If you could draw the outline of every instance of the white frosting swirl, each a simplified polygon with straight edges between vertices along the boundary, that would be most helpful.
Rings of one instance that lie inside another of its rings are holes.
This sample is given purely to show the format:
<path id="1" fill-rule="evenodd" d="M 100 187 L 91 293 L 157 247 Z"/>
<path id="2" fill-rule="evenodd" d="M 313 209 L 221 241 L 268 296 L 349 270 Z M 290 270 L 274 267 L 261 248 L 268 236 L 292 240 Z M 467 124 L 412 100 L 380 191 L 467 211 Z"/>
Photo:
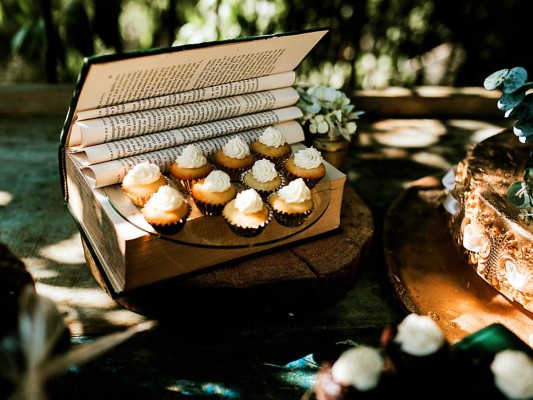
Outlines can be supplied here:
<path id="1" fill-rule="evenodd" d="M 157 181 L 160 177 L 160 171 L 159 167 L 155 164 L 148 162 L 144 162 L 135 166 L 130 170 L 128 172 L 124 178 L 124 182 L 128 183 L 139 184 L 149 184 Z"/>
<path id="2" fill-rule="evenodd" d="M 419 356 L 423 356 L 431 354 L 438 350 L 445 342 L 444 336 L 439 326 L 430 317 L 419 315 L 413 313 L 404 318 L 402 322 L 398 326 L 398 332 L 394 339 L 396 343 L 400 344 L 402 350 L 409 354 Z"/>
<path id="3" fill-rule="evenodd" d="M 276 170 L 275 165 L 270 161 L 266 159 L 260 159 L 255 162 L 252 168 L 252 173 L 255 179 L 260 182 L 269 182 L 273 180 L 278 174 Z"/>
<path id="4" fill-rule="evenodd" d="M 263 207 L 263 202 L 261 198 L 257 192 L 253 189 L 247 189 L 237 194 L 235 201 L 235 206 L 240 212 L 245 213 L 254 213 L 260 211 Z"/>
<path id="5" fill-rule="evenodd" d="M 172 211 L 178 209 L 182 206 L 184 200 L 181 194 L 175 189 L 168 185 L 160 187 L 158 191 L 149 199 L 145 206 L 146 207 L 152 207 L 167 212 Z"/>
<path id="6" fill-rule="evenodd" d="M 279 197 L 288 203 L 301 203 L 307 201 L 311 199 L 311 191 L 307 186 L 302 178 L 297 178 L 289 183 L 288 185 L 281 188 L 278 192 Z"/>
<path id="7" fill-rule="evenodd" d="M 346 386 L 352 385 L 357 389 L 361 391 L 367 391 L 376 387 L 379 381 L 384 365 L 383 359 L 377 349 L 363 345 L 344 351 L 333 365 L 331 370 L 333 379 L 338 382 Z"/>
<path id="8" fill-rule="evenodd" d="M 201 167 L 206 164 L 207 160 L 202 151 L 197 145 L 191 144 L 184 148 L 181 154 L 177 157 L 176 161 L 180 167 L 187 168 L 197 168 Z"/>
<path id="9" fill-rule="evenodd" d="M 236 137 L 229 140 L 222 148 L 224 155 L 231 158 L 242 159 L 250 155 L 250 149 L 247 143 L 239 137 Z"/>
<path id="10" fill-rule="evenodd" d="M 267 146 L 279 147 L 285 144 L 286 140 L 282 133 L 277 129 L 271 126 L 267 127 L 259 138 L 259 142 Z"/>
<path id="11" fill-rule="evenodd" d="M 229 189 L 231 184 L 229 175 L 225 172 L 220 170 L 214 170 L 205 178 L 203 186 L 206 191 L 213 192 L 221 192 L 225 191 Z"/>
<path id="12" fill-rule="evenodd" d="M 310 148 L 302 149 L 297 151 L 294 156 L 294 162 L 296 166 L 307 169 L 312 169 L 318 167 L 322 162 L 322 157 L 320 152 L 311 146 Z"/>
<path id="13" fill-rule="evenodd" d="M 533 398 L 533 360 L 524 352 L 516 350 L 505 350 L 496 354 L 495 358 L 491 364 L 490 368 L 494 376 L 494 381 L 499 390 L 509 399 L 529 399 Z"/>

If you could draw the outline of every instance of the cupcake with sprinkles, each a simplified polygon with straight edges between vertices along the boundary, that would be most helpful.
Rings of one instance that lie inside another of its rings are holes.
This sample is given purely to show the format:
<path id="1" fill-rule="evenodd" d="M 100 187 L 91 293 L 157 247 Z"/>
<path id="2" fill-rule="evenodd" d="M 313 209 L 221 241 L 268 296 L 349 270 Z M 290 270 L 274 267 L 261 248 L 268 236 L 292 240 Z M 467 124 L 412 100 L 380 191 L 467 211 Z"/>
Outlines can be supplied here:
<path id="1" fill-rule="evenodd" d="M 191 189 L 191 195 L 197 207 L 201 213 L 207 216 L 217 216 L 221 215 L 224 206 L 237 195 L 237 188 L 235 184 L 231 182 L 228 174 L 223 171 L 217 170 L 213 170 L 205 179 L 201 179 L 194 184 Z"/>
<path id="2" fill-rule="evenodd" d="M 302 225 L 312 212 L 314 207 L 314 204 L 310 190 L 306 185 L 302 178 L 298 178 L 269 196 L 267 201 L 273 211 L 274 218 L 283 226 L 294 227 Z"/>
<path id="3" fill-rule="evenodd" d="M 287 157 L 289 157 L 292 153 L 292 147 L 287 143 L 286 139 L 280 130 L 272 126 L 266 128 L 258 139 L 252 142 L 251 147 L 251 151 L 256 160 L 262 159 L 266 159 L 274 163 L 276 168 L 280 168 Z"/>
<path id="4" fill-rule="evenodd" d="M 125 176 L 122 183 L 122 189 L 128 198 L 138 207 L 143 207 L 152 195 L 157 192 L 160 187 L 168 184 L 168 182 L 164 175 L 162 174 L 158 165 L 148 162 L 143 162 L 130 169 Z"/>
<path id="5" fill-rule="evenodd" d="M 320 152 L 313 147 L 301 149 L 292 154 L 285 162 L 283 165 L 283 169 L 286 176 L 289 181 L 299 178 L 303 179 L 309 189 L 313 189 L 320 180 L 325 176 L 326 172 L 325 166 Z"/>
<path id="6" fill-rule="evenodd" d="M 176 159 L 169 169 L 169 173 L 179 185 L 182 190 L 189 193 L 193 184 L 199 180 L 204 178 L 213 170 L 213 166 L 208 161 L 200 147 L 194 144 L 190 144 L 184 148 L 181 154 Z"/>
<path id="7" fill-rule="evenodd" d="M 241 177 L 241 182 L 245 188 L 253 188 L 260 194 L 263 200 L 265 200 L 272 193 L 283 186 L 285 181 L 284 177 L 276 170 L 274 163 L 266 159 L 260 159 L 255 162 L 251 169 L 245 172 Z"/>
<path id="8" fill-rule="evenodd" d="M 230 228 L 236 235 L 247 237 L 254 237 L 260 234 L 266 227 L 271 219 L 272 214 L 270 210 L 263 201 L 258 193 L 253 189 L 247 189 L 237 194 L 236 198 L 232 200 L 224 207 L 222 215 Z"/>
<path id="9" fill-rule="evenodd" d="M 159 188 L 157 192 L 151 196 L 142 209 L 142 213 L 146 221 L 159 233 L 168 235 L 176 233 L 182 229 L 190 214 L 191 208 L 189 204 L 179 191 L 168 185 Z"/>
<path id="10" fill-rule="evenodd" d="M 253 155 L 251 154 L 249 145 L 244 140 L 238 136 L 236 136 L 225 143 L 223 147 L 215 152 L 214 157 L 214 162 L 217 169 L 224 171 L 230 176 L 231 181 L 238 182 L 240 179 L 241 174 L 252 166 L 255 160 Z"/>

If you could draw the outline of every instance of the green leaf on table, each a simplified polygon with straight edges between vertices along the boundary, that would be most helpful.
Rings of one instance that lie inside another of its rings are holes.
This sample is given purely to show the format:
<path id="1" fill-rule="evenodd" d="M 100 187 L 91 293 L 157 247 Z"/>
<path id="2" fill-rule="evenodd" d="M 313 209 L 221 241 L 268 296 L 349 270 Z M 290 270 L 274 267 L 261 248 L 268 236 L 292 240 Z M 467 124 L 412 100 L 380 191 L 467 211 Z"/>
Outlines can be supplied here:
<path id="1" fill-rule="evenodd" d="M 499 88 L 503 83 L 505 78 L 509 72 L 509 69 L 502 69 L 489 75 L 484 81 L 484 85 L 485 89 L 490 90 L 494 90 Z"/>
<path id="2" fill-rule="evenodd" d="M 508 187 L 507 196 L 509 200 L 515 207 L 520 208 L 528 208 L 532 207 L 533 203 L 526 186 L 524 182 L 515 181 Z"/>
<path id="3" fill-rule="evenodd" d="M 508 74 L 504 77 L 502 87 L 502 92 L 507 94 L 512 93 L 516 91 L 522 87 L 527 81 L 528 76 L 527 72 L 524 68 L 520 67 L 515 67 L 510 70 Z"/>

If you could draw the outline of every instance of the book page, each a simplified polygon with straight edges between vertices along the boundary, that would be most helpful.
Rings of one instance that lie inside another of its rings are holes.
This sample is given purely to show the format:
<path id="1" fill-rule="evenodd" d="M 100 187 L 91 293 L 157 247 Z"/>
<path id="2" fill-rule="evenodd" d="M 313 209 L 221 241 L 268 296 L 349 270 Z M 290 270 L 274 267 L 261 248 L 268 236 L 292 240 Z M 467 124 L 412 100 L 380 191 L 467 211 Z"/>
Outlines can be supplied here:
<path id="1" fill-rule="evenodd" d="M 152 97 L 122 104 L 114 105 L 96 109 L 78 112 L 75 118 L 78 121 L 108 116 L 177 105 L 202 101 L 212 99 L 275 89 L 292 86 L 295 81 L 295 71 L 289 71 L 287 72 L 244 80 L 198 89 L 156 97 Z"/>
<path id="2" fill-rule="evenodd" d="M 160 168 L 162 172 L 166 173 L 186 144 L 165 149 L 144 153 L 137 155 L 101 163 L 90 166 L 79 166 L 88 182 L 92 188 L 96 188 L 121 183 L 128 170 L 139 163 L 147 161 L 157 164 Z M 204 140 L 199 141 L 195 143 L 203 150 L 204 154 L 208 157 L 212 156 L 216 150 L 221 148 L 229 139 L 238 136 L 249 144 L 261 135 L 266 128 L 262 127 L 254 129 Z M 304 140 L 304 136 L 303 129 L 297 121 L 293 120 L 273 125 L 282 132 L 289 144 L 297 143 Z M 72 153 L 66 155 L 72 157 Z"/>
<path id="3" fill-rule="evenodd" d="M 140 52 L 132 55 L 125 54 L 124 58 L 106 57 L 88 58 L 86 66 L 87 70 L 73 113 L 82 111 L 131 102 L 151 97 L 157 97 L 185 91 L 207 87 L 295 70 L 304 58 L 330 29 L 321 29 L 297 33 L 254 38 L 244 38 L 226 42 L 169 48 L 165 50 Z"/>
<path id="4" fill-rule="evenodd" d="M 255 113 L 261 111 L 285 107 L 295 104 L 299 98 L 297 91 L 292 87 L 208 100 L 180 105 L 111 116 L 88 120 L 74 122 L 69 139 L 69 147 L 74 147 L 78 149 L 88 146 L 151 133 L 234 117 L 241 115 Z"/>
<path id="5" fill-rule="evenodd" d="M 187 127 L 135 137 L 87 147 L 80 151 L 73 153 L 73 157 L 83 166 L 92 165 L 98 163 L 131 156 L 143 153 L 207 139 L 214 137 L 274 124 L 300 118 L 303 114 L 297 106 L 241 116 Z"/>

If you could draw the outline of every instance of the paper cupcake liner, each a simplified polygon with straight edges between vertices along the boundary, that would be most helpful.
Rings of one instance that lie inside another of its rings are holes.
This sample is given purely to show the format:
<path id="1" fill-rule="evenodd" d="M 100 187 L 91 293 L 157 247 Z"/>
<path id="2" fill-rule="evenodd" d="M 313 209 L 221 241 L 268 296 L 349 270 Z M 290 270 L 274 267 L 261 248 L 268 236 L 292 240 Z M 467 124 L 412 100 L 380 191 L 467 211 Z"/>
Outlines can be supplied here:
<path id="1" fill-rule="evenodd" d="M 307 219 L 312 212 L 314 208 L 304 213 L 287 213 L 277 210 L 273 210 L 274 217 L 279 224 L 288 227 L 296 227 L 302 225 Z"/>
<path id="2" fill-rule="evenodd" d="M 179 189 L 187 194 L 191 193 L 192 187 L 199 179 L 178 179 L 174 178 Z"/>
<path id="3" fill-rule="evenodd" d="M 266 201 L 270 195 L 278 190 L 282 187 L 285 186 L 286 180 L 285 176 L 283 174 L 279 174 L 280 178 L 281 178 L 281 182 L 279 187 L 273 190 L 268 191 L 264 190 L 261 190 L 254 187 L 253 188 L 258 193 L 262 199 L 262 200 L 266 202 Z M 244 181 L 244 177 L 249 171 L 251 174 L 250 170 L 247 170 L 241 174 L 239 180 L 244 189 L 249 189 L 253 187 L 247 185 Z"/>
<path id="4" fill-rule="evenodd" d="M 199 210 L 203 215 L 208 216 L 218 216 L 222 215 L 222 212 L 225 204 L 211 204 L 200 201 L 196 199 L 194 199 L 196 205 Z"/>
<path id="5" fill-rule="evenodd" d="M 227 219 L 224 216 L 224 219 L 229 227 L 236 235 L 244 237 L 253 237 L 257 236 L 264 231 L 264 230 L 269 223 L 272 218 L 272 213 L 269 207 L 269 211 L 267 219 L 263 224 L 257 227 L 240 227 L 233 224 Z"/>
<path id="6" fill-rule="evenodd" d="M 299 178 L 302 178 L 310 190 L 314 188 L 322 179 L 322 177 L 318 178 L 306 178 L 298 176 L 284 169 L 283 171 L 287 179 L 287 183 L 288 183 Z"/>
<path id="7" fill-rule="evenodd" d="M 166 235 L 170 235 L 175 234 L 182 230 L 187 220 L 191 213 L 191 207 L 189 203 L 187 212 L 184 217 L 180 220 L 176 222 L 167 224 L 163 224 L 151 223 L 150 224 L 155 231 L 161 234 Z"/>
<path id="8" fill-rule="evenodd" d="M 251 150 L 252 155 L 253 155 L 256 160 L 265 159 L 270 161 L 275 165 L 276 169 L 280 169 L 283 165 L 285 161 L 290 155 L 289 153 L 287 156 L 281 157 L 273 157 L 262 154 L 257 152 L 253 150 Z"/>
<path id="9" fill-rule="evenodd" d="M 245 172 L 248 168 L 230 168 L 216 164 L 216 168 L 225 172 L 229 175 L 231 181 L 234 182 L 239 182 L 240 178 L 240 177 L 244 171 Z"/>

